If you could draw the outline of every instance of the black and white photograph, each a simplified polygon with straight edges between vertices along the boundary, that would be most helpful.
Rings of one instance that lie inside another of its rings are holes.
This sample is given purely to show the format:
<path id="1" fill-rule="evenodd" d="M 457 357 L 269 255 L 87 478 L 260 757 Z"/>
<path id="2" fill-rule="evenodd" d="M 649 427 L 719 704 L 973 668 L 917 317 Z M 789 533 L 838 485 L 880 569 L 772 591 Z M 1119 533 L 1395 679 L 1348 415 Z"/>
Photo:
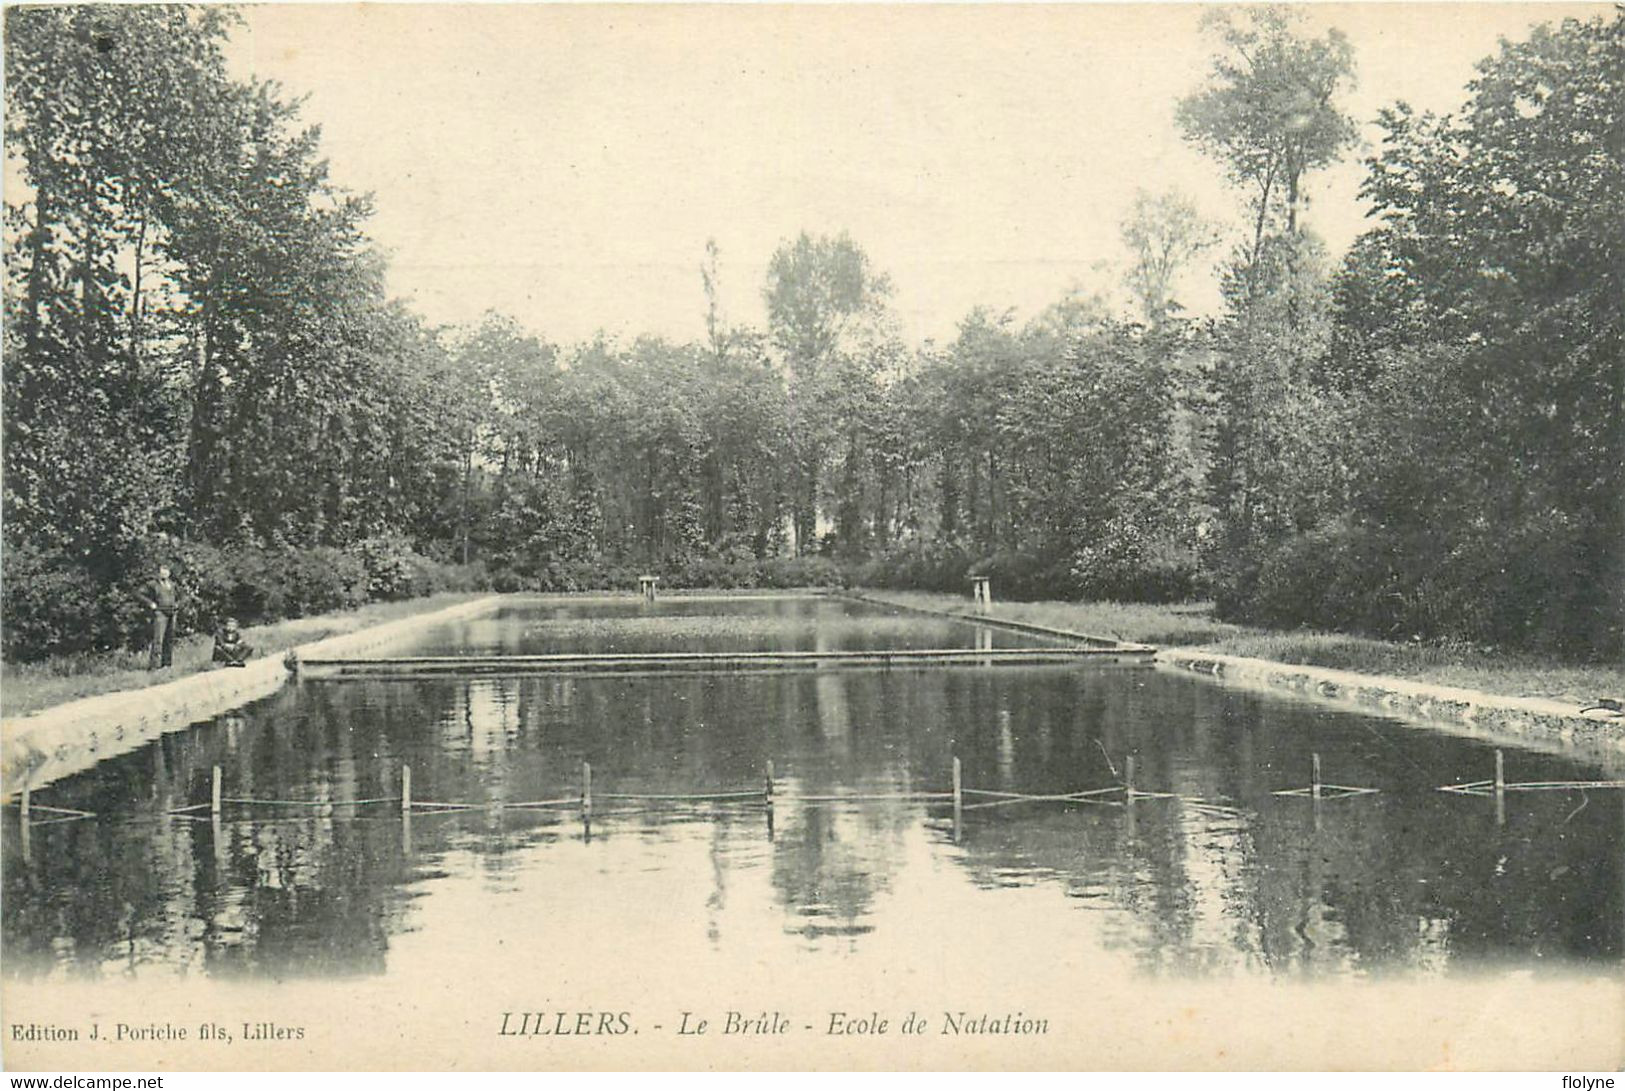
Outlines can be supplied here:
<path id="1" fill-rule="evenodd" d="M 4 7 L 4 334 L 0 378 L 0 1063 L 10 1072 L 1122 1071 L 1615 1073 L 1625 1066 L 1625 9 L 1605 3 L 9 4 Z"/>

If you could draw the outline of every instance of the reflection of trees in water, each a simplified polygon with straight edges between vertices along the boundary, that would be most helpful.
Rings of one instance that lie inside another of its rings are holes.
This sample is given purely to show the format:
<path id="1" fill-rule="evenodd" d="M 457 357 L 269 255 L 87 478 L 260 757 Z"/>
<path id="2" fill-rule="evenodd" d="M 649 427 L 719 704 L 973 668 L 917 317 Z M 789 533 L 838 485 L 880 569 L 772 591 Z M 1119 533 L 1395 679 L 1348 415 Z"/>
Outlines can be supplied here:
<path id="1" fill-rule="evenodd" d="M 861 934 L 907 858 L 906 846 L 931 808 L 903 801 L 807 808 L 786 795 L 944 790 L 953 754 L 963 758 L 967 786 L 1047 793 L 1112 784 L 1132 751 L 1140 786 L 1243 807 L 1243 818 L 1203 815 L 1168 801 L 1145 800 L 1130 818 L 1120 809 L 1029 804 L 968 813 L 960 861 L 979 886 L 1055 883 L 1101 915 L 1103 942 L 1134 953 L 1149 971 L 1186 973 L 1258 965 L 1279 973 L 1444 965 L 1503 956 L 1556 960 L 1625 954 L 1625 869 L 1618 852 L 1625 821 L 1617 794 L 1535 793 L 1509 798 L 1507 825 L 1496 827 L 1492 802 L 1439 794 L 1436 784 L 1482 774 L 1490 754 L 1472 743 L 1130 669 L 969 670 L 301 683 L 235 717 L 167 736 L 52 788 L 44 801 L 96 811 L 103 819 L 35 827 L 24 861 L 14 813 L 5 816 L 4 941 L 10 974 L 117 974 L 148 963 L 218 974 L 370 973 L 383 970 L 391 933 L 402 926 L 413 882 L 433 874 L 449 851 L 472 857 L 495 890 L 510 887 L 537 842 L 581 835 L 577 816 L 493 812 L 414 818 L 410 856 L 392 807 L 287 813 L 229 805 L 218 839 L 207 815 L 162 819 L 164 810 L 208 799 L 210 766 L 223 766 L 228 796 L 343 799 L 396 796 L 403 762 L 412 764 L 417 799 L 478 802 L 573 797 L 589 759 L 599 793 L 711 791 L 759 787 L 767 760 L 775 761 L 782 790 L 771 847 L 760 811 L 688 807 L 686 820 L 711 822 L 709 928 L 722 927 L 732 869 L 766 860 L 789 931 L 811 937 Z M 1311 750 L 1323 753 L 1329 780 L 1383 787 L 1383 795 L 1321 805 L 1269 794 L 1305 782 Z M 1567 762 L 1522 753 L 1508 757 L 1525 780 L 1585 775 Z"/>
<path id="2" fill-rule="evenodd" d="M 814 940 L 826 937 L 854 937 L 874 930 L 867 922 L 875 897 L 888 889 L 900 855 L 903 830 L 918 821 L 917 805 L 878 802 L 839 807 L 798 806 L 782 821 L 774 845 L 772 880 L 776 894 L 790 917 L 786 930 Z"/>
<path id="3" fill-rule="evenodd" d="M 1622 950 L 1625 868 L 1616 849 L 1625 825 L 1619 804 L 1564 817 L 1577 804 L 1532 794 L 1515 801 L 1522 817 L 1498 831 L 1490 802 L 1455 799 L 1432 790 L 1451 770 L 1482 755 L 1464 754 L 1462 741 L 1202 687 L 1121 687 L 1091 695 L 1086 681 L 1075 699 L 1011 710 L 1019 749 L 1031 735 L 1048 736 L 1051 753 L 1083 754 L 1097 737 L 1112 751 L 1129 746 L 1138 754 L 1140 787 L 1242 806 L 1244 817 L 1206 815 L 1165 800 L 1144 800 L 1133 809 L 1016 807 L 972 817 L 964 845 L 966 867 L 982 886 L 1009 883 L 1012 871 L 1061 883 L 1085 904 L 1108 908 L 1102 926 L 1109 944 L 1134 951 L 1149 971 L 1187 973 L 1261 965 L 1275 972 L 1436 968 L 1454 959 L 1618 957 Z M 1384 795 L 1320 804 L 1276 797 L 1270 791 L 1304 782 L 1311 748 L 1323 749 L 1344 781 L 1385 786 Z M 973 712 L 983 729 L 976 767 L 967 762 L 967 784 L 999 765 L 985 754 L 1001 730 L 999 708 L 983 705 Z"/>
<path id="4" fill-rule="evenodd" d="M 15 823 L 7 822 L 3 919 L 5 951 L 11 974 L 118 974 L 149 964 L 209 973 L 290 975 L 375 972 L 383 968 L 389 932 L 397 926 L 405 904 L 395 891 L 406 872 L 399 820 L 388 808 L 275 809 L 230 803 L 218 824 L 205 812 L 164 818 L 165 810 L 208 799 L 211 766 L 222 766 L 227 797 L 341 800 L 397 794 L 400 762 L 391 756 L 390 733 L 402 722 L 403 694 L 390 685 L 367 686 L 367 692 L 316 685 L 299 687 L 190 731 L 168 735 L 51 789 L 54 801 L 96 811 L 100 819 L 34 827 L 27 860 L 22 859 Z M 421 719 L 424 702 L 412 704 Z"/>
<path id="5" fill-rule="evenodd" d="M 16 826 L 7 815 L 4 888 L 5 951 L 8 974 L 36 973 L 56 965 L 71 976 L 114 975 L 164 949 L 187 932 L 191 841 L 182 831 L 132 831 L 126 827 L 90 822 L 69 823 L 33 829 L 30 859 L 20 859 Z"/>
<path id="6" fill-rule="evenodd" d="M 785 677 L 780 725 L 787 751 L 794 756 L 786 771 L 796 794 L 807 796 L 846 794 L 893 794 L 942 788 L 946 784 L 949 747 L 945 734 L 947 705 L 940 687 L 919 684 L 919 677 L 885 672 L 833 673 Z M 787 930 L 815 941 L 824 937 L 855 937 L 873 930 L 867 921 L 876 897 L 886 892 L 901 864 L 904 836 L 921 821 L 922 805 L 916 802 L 876 800 L 834 805 L 789 801 L 777 804 L 772 870 L 772 886 L 790 918 Z M 935 766 L 943 771 L 935 778 L 927 771 Z"/>
<path id="7" fill-rule="evenodd" d="M 691 603 L 665 598 L 651 608 L 640 602 L 610 608 L 602 603 L 587 617 L 580 611 L 510 609 L 495 615 L 458 621 L 412 644 L 409 654 L 534 654 L 565 651 L 592 653 L 635 653 L 673 651 L 758 651 L 863 650 L 982 646 L 978 630 L 968 623 L 916 614 L 882 613 L 853 602 L 823 598 Z M 1036 638 L 980 627 L 991 647 L 1028 646 L 1044 643 Z"/>
<path id="8" fill-rule="evenodd" d="M 6 871 L 5 948 L 10 972 L 33 974 L 56 968 L 71 975 L 116 974 L 154 963 L 173 969 L 284 974 L 365 972 L 381 968 L 394 913 L 389 888 L 398 878 L 398 832 L 380 822 L 339 822 L 330 817 L 222 822 L 218 830 L 225 850 L 217 855 L 213 822 L 178 819 L 158 827 L 112 822 L 73 823 L 44 829 L 27 864 L 12 860 Z"/>
<path id="9" fill-rule="evenodd" d="M 1107 909 L 1100 921 L 1101 942 L 1108 948 L 1135 952 L 1147 969 L 1187 971 L 1246 962 L 1250 956 L 1244 900 L 1237 898 L 1235 876 L 1245 870 L 1251 849 L 1244 830 L 1211 830 L 1199 846 L 1165 802 L 1146 800 L 1132 811 L 1091 805 L 1017 804 L 967 814 L 962 858 L 973 879 L 984 888 L 1058 881 L 1081 905 Z M 966 676 L 958 686 L 958 713 L 968 728 L 959 746 L 968 786 L 1045 794 L 1118 784 L 1129 752 L 1137 755 L 1141 787 L 1164 786 L 1202 795 L 1204 783 L 1169 778 L 1169 763 L 1159 760 L 1156 738 L 1199 715 L 1189 704 L 1202 698 L 1194 690 L 1171 696 L 1158 687 L 1140 688 L 1137 671 L 1078 671 L 1023 680 L 998 671 Z M 1192 764 L 1206 764 L 1212 756 L 1197 754 Z"/>

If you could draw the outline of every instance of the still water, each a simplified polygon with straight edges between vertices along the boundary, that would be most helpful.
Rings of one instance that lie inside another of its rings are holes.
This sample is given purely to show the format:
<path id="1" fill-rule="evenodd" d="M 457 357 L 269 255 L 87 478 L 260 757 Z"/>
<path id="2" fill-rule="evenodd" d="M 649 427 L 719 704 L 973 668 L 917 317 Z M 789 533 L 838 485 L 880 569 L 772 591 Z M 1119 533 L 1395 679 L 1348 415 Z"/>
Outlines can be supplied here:
<path id="1" fill-rule="evenodd" d="M 94 819 L 20 826 L 9 810 L 4 825 L 3 972 L 9 980 L 206 976 L 225 979 L 380 978 L 423 983 L 445 973 L 449 957 L 473 980 L 512 971 L 582 981 L 609 967 L 709 979 L 825 971 L 849 964 L 924 982 L 1059 958 L 1082 973 L 1225 979 L 1617 968 L 1625 952 L 1625 807 L 1617 790 L 1510 794 L 1501 823 L 1492 800 L 1437 792 L 1437 785 L 1489 777 L 1493 753 L 1480 741 L 1241 691 L 1139 665 L 1080 666 L 304 681 L 246 709 L 164 738 L 36 793 L 35 802 L 95 811 Z M 811 598 L 528 605 L 431 633 L 399 653 L 977 646 L 976 626 Z M 1049 794 L 1112 785 L 1133 754 L 1138 787 L 1229 807 L 1216 811 L 1165 798 L 1123 806 L 1030 802 L 966 811 L 956 839 L 951 806 L 909 799 L 811 803 L 800 797 L 946 790 L 957 754 L 968 788 Z M 592 763 L 597 810 L 589 827 L 576 810 L 417 813 L 404 823 L 396 805 L 344 802 L 399 797 L 402 765 L 411 765 L 415 800 L 488 804 L 574 797 L 583 760 Z M 778 801 L 643 806 L 612 796 L 757 789 L 770 760 L 776 768 Z M 1508 748 L 1510 781 L 1602 779 L 1602 771 L 1564 757 Z M 317 808 L 227 802 L 221 821 L 164 812 L 208 799 L 211 766 L 221 765 L 228 799 L 333 801 Z M 1327 781 L 1382 790 L 1319 804 L 1271 793 L 1307 784 L 1311 752 L 1321 753 Z"/>
<path id="2" fill-rule="evenodd" d="M 441 656 L 529 655 L 554 653 L 631 654 L 674 652 L 841 652 L 957 648 L 1022 648 L 1052 645 L 1052 640 L 926 614 L 883 611 L 857 601 L 825 597 L 776 597 L 737 596 L 725 598 L 672 598 L 650 605 L 641 600 L 592 598 L 506 605 L 492 613 L 453 622 L 378 654 Z"/>

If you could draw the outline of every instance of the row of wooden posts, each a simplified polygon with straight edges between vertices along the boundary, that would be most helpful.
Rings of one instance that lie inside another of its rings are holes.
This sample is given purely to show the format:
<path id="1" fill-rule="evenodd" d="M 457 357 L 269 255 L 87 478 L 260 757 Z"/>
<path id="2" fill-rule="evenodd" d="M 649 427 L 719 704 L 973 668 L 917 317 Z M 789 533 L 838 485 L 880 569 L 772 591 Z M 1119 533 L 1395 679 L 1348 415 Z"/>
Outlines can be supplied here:
<path id="1" fill-rule="evenodd" d="M 1142 799 L 1184 798 L 1172 793 L 1139 790 L 1136 786 L 1136 758 L 1127 756 L 1120 787 L 1047 795 L 971 790 L 964 787 L 961 758 L 953 756 L 951 792 L 908 792 L 874 796 L 806 797 L 812 801 L 861 801 L 867 798 L 881 798 L 952 801 L 956 829 L 965 806 L 966 793 L 999 796 L 1010 802 L 1036 801 L 1082 801 L 1086 798 L 1121 791 L 1127 805 Z M 1577 789 L 1625 789 L 1625 780 L 1575 781 L 1546 781 L 1510 784 L 1506 780 L 1504 752 L 1494 751 L 1493 779 L 1441 786 L 1439 790 L 1461 794 L 1494 795 L 1498 823 L 1505 822 L 1504 797 L 1510 791 Z M 180 814 L 207 808 L 214 817 L 221 816 L 224 802 L 318 806 L 394 802 L 390 800 L 227 800 L 223 795 L 223 770 L 218 764 L 211 769 L 210 803 L 184 806 L 170 813 Z M 775 766 L 768 760 L 761 791 L 714 792 L 685 795 L 619 795 L 614 798 L 626 800 L 762 800 L 772 809 L 776 794 Z M 1306 797 L 1316 801 L 1376 793 L 1378 789 L 1325 783 L 1320 756 L 1311 754 L 1311 777 L 1309 787 L 1279 790 L 1273 795 Z M 526 808 L 578 805 L 583 817 L 591 817 L 594 806 L 592 763 L 582 761 L 580 796 L 508 806 Z M 479 809 L 479 805 L 414 800 L 411 766 L 402 765 L 400 807 L 403 816 L 410 816 L 415 809 L 432 810 Z M 96 817 L 93 813 L 76 809 L 33 804 L 30 790 L 24 787 L 19 798 L 20 819 L 26 826 L 36 808 L 56 816 L 51 821 Z M 1209 807 L 1218 807 L 1198 800 L 1186 800 Z"/>
<path id="2" fill-rule="evenodd" d="M 1127 803 L 1142 798 L 1173 798 L 1170 793 L 1140 791 L 1135 787 L 1136 759 L 1131 754 L 1125 761 L 1122 789 Z M 415 805 L 438 807 L 474 807 L 461 804 L 415 803 L 411 765 L 402 765 L 400 807 L 403 815 L 412 813 Z M 955 755 L 952 759 L 951 790 L 949 794 L 956 818 L 963 812 L 965 792 L 961 759 Z M 592 763 L 583 760 L 581 768 L 580 810 L 588 816 L 594 811 Z M 218 815 L 223 811 L 223 770 L 216 764 L 211 771 L 211 795 L 209 807 L 211 814 Z M 770 808 L 775 800 L 776 777 L 773 760 L 767 760 L 765 767 L 764 783 L 760 795 Z M 1319 754 L 1315 754 L 1313 795 L 1318 799 L 1321 795 Z M 29 805 L 28 793 L 25 789 L 22 799 L 22 816 L 27 820 Z M 718 793 L 695 793 L 694 799 L 717 798 Z M 901 793 L 910 796 L 940 797 L 941 793 Z M 334 805 L 346 801 L 308 801 L 313 804 Z M 744 797 L 757 793 L 719 793 Z M 666 796 L 648 796 L 653 799 L 685 798 Z M 1078 793 L 1066 793 L 1056 799 Z M 1034 799 L 1052 798 L 1034 795 Z M 202 809 L 198 806 L 181 810 Z M 1017 798 L 1022 798 L 1019 793 L 1011 793 Z M 1498 773 L 1500 766 L 1498 750 Z"/>
<path id="3" fill-rule="evenodd" d="M 961 758 L 954 756 L 951 763 L 951 798 L 956 824 L 963 812 L 965 791 Z M 1126 801 L 1131 803 L 1138 798 L 1168 797 L 1168 793 L 1142 792 L 1135 789 L 1135 759 L 1132 755 L 1126 758 L 1123 788 Z M 591 815 L 593 808 L 593 775 L 591 763 L 584 760 L 581 765 L 581 790 L 579 800 L 580 810 L 585 815 Z M 402 792 L 400 803 L 403 815 L 412 813 L 414 805 L 412 790 L 412 771 L 410 765 L 402 765 Z M 769 808 L 774 804 L 776 783 L 774 762 L 770 759 L 766 762 L 763 788 L 760 795 Z M 218 814 L 220 808 L 221 769 L 215 765 L 213 773 L 213 811 Z M 907 796 L 940 797 L 940 792 L 899 793 Z M 697 793 L 693 798 L 715 798 L 715 793 Z M 651 796 L 642 798 L 663 799 L 675 798 L 667 796 Z M 1318 772 L 1318 755 L 1316 755 L 1316 767 Z M 852 796 L 859 801 L 863 796 Z M 737 793 L 722 793 L 729 796 Z"/>

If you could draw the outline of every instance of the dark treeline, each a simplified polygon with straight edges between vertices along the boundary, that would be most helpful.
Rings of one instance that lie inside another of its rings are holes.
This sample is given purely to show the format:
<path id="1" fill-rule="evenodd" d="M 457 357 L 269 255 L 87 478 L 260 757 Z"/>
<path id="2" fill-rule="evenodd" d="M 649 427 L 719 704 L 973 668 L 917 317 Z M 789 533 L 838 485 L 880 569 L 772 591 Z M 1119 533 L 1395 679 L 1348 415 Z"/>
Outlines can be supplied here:
<path id="1" fill-rule="evenodd" d="M 1373 226 L 1336 261 L 1302 223 L 1304 178 L 1353 152 L 1355 124 L 1337 105 L 1354 72 L 1351 48 L 1335 31 L 1317 39 L 1279 9 L 1233 9 L 1210 18 L 1215 63 L 1204 88 L 1180 103 L 1179 123 L 1247 202 L 1246 232 L 1225 244 L 1178 194 L 1142 195 L 1124 226 L 1132 317 L 1091 298 L 1066 298 L 1024 323 L 993 309 L 969 314 L 952 343 L 909 347 L 894 332 L 890 280 L 847 235 L 800 235 L 771 255 L 763 329 L 733 325 L 721 311 L 716 248 L 697 258 L 707 306 L 703 340 L 560 345 L 495 314 L 473 328 L 431 328 L 390 300 L 365 228 L 369 201 L 328 181 L 318 135 L 278 86 L 232 80 L 220 51 L 233 17 L 215 8 L 12 8 L 6 13 L 7 151 L 27 187 L 7 208 L 4 535 L 5 644 L 9 658 L 115 645 L 141 630 L 137 585 L 161 561 L 177 567 L 193 625 L 230 611 L 256 620 L 443 588 L 556 589 L 625 585 L 646 569 L 691 586 L 867 582 L 960 590 L 971 570 L 993 572 L 1002 595 L 1169 600 L 1211 594 L 1225 617 L 1398 636 L 1488 642 L 1589 658 L 1619 656 L 1625 604 L 1625 267 L 1619 213 L 1625 202 L 1625 18 L 1546 27 L 1484 61 L 1458 112 L 1442 119 L 1392 107 L 1364 183 Z M 1175 296 L 1183 270 L 1216 253 L 1225 309 L 1215 320 L 1188 319 Z"/>

